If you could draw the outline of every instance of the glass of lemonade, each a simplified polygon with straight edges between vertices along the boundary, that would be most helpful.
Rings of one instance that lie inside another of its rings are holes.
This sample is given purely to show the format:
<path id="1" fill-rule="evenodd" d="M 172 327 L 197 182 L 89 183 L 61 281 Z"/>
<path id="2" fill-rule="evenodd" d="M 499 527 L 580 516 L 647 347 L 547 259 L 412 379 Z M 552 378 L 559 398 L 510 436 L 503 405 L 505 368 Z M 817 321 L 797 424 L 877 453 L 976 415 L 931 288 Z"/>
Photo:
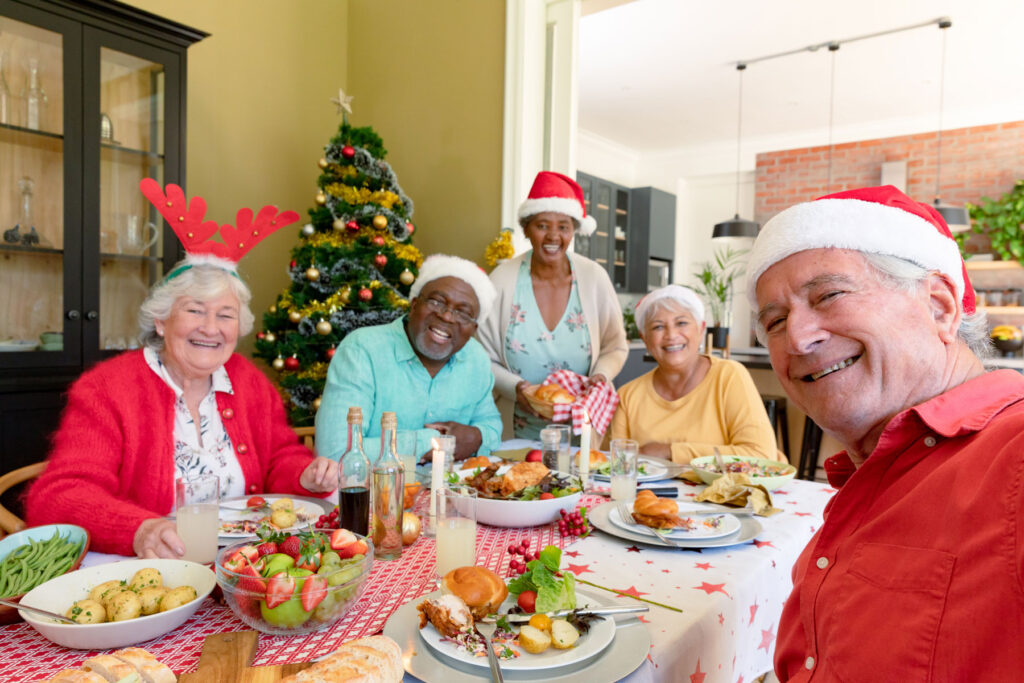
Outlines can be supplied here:
<path id="1" fill-rule="evenodd" d="M 616 439 L 611 441 L 610 460 L 610 475 L 611 497 L 612 501 L 629 502 L 635 500 L 637 488 L 638 442 L 631 439 Z"/>
<path id="2" fill-rule="evenodd" d="M 477 491 L 466 484 L 449 484 L 439 490 L 435 500 L 436 509 L 435 513 L 436 575 L 439 580 L 449 572 L 460 567 L 476 565 L 476 509 Z"/>
<path id="3" fill-rule="evenodd" d="M 215 561 L 218 548 L 220 488 L 219 478 L 212 474 L 204 474 L 185 479 L 175 479 L 175 512 L 177 532 L 185 546 L 184 559 L 207 565 Z"/>

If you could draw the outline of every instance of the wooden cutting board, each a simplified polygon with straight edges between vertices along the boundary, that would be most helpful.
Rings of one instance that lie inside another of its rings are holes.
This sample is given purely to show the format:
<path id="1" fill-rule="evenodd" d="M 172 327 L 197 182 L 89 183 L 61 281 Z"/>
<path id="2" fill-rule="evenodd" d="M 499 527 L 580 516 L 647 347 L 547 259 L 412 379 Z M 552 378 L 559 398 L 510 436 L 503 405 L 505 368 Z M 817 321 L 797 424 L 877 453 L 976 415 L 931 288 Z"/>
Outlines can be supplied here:
<path id="1" fill-rule="evenodd" d="M 258 632 L 249 630 L 236 632 L 215 634 L 206 637 L 196 672 L 182 674 L 179 678 L 179 683 L 272 683 L 311 666 L 308 662 L 279 665 L 255 667 L 251 666 L 258 645 Z"/>

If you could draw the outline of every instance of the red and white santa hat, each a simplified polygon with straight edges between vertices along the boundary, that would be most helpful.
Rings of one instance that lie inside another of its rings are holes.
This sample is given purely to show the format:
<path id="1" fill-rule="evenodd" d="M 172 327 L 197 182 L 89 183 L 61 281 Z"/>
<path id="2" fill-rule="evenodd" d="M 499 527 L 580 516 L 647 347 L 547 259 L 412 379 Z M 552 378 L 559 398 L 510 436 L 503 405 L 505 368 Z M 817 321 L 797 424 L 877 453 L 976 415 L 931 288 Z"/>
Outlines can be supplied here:
<path id="1" fill-rule="evenodd" d="M 592 234 L 596 228 L 596 220 L 586 214 L 582 189 L 574 180 L 563 174 L 547 171 L 542 171 L 537 174 L 527 198 L 519 207 L 518 216 L 521 223 L 528 218 L 541 212 L 555 212 L 569 216 L 577 222 L 579 233 L 585 236 Z"/>
<path id="2" fill-rule="evenodd" d="M 421 265 L 416 279 L 410 289 L 410 298 L 416 298 L 424 286 L 431 281 L 445 277 L 454 277 L 460 279 L 469 284 L 478 300 L 479 310 L 477 321 L 481 322 L 486 318 L 492 307 L 497 294 L 496 289 L 485 272 L 476 264 L 468 260 L 455 256 L 440 254 L 435 254 L 428 257 Z"/>
<path id="3" fill-rule="evenodd" d="M 897 257 L 947 275 L 956 286 L 957 296 L 961 298 L 964 314 L 975 312 L 975 295 L 957 244 L 942 217 L 932 206 L 914 201 L 895 187 L 889 185 L 844 191 L 790 207 L 769 220 L 761 230 L 749 255 L 747 271 L 749 277 L 747 295 L 752 307 L 756 309 L 756 285 L 762 274 L 774 264 L 798 252 L 820 248 L 836 248 Z"/>

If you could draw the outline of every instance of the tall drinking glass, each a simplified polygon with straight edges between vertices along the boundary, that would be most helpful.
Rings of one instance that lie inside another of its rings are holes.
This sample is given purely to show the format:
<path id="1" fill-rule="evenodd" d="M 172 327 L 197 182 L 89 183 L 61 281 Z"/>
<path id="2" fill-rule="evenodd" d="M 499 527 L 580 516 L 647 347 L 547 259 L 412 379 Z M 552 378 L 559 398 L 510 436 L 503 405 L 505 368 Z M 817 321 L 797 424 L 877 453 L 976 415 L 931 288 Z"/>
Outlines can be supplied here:
<path id="1" fill-rule="evenodd" d="M 419 444 L 418 439 L 418 430 L 397 430 L 397 454 L 405 473 L 405 483 L 410 484 L 416 482 L 416 464 L 428 448 L 427 444 Z"/>
<path id="2" fill-rule="evenodd" d="M 610 460 L 610 472 L 611 500 L 621 502 L 631 502 L 636 498 L 637 486 L 638 442 L 630 439 L 616 439 L 611 441 Z"/>
<path id="3" fill-rule="evenodd" d="M 175 479 L 175 512 L 177 532 L 185 546 L 184 559 L 204 564 L 215 562 L 218 545 L 220 486 L 219 478 L 212 474 Z"/>
<path id="4" fill-rule="evenodd" d="M 444 486 L 438 493 L 435 502 L 436 507 L 435 511 L 436 527 L 435 531 L 436 573 L 439 580 L 449 572 L 460 567 L 476 565 L 476 510 L 477 492 L 472 487 L 462 484 Z"/>
<path id="5" fill-rule="evenodd" d="M 549 424 L 544 428 L 559 432 L 559 447 L 556 468 L 558 471 L 569 474 L 571 470 L 571 455 L 570 451 L 571 437 L 571 426 L 563 424 Z"/>

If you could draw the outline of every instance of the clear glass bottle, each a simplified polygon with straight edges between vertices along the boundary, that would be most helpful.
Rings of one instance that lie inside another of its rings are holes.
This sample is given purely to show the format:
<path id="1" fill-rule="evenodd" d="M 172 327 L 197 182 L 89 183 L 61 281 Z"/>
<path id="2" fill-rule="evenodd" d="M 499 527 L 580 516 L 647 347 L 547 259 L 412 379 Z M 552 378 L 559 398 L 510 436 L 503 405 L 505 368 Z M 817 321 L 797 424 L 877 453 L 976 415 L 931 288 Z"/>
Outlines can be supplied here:
<path id="1" fill-rule="evenodd" d="M 339 463 L 339 479 L 338 483 L 339 501 L 339 526 L 361 535 L 368 535 L 369 523 L 371 475 L 370 464 L 362 448 L 362 409 L 354 406 L 349 408 L 347 419 L 348 427 L 348 446 Z"/>
<path id="2" fill-rule="evenodd" d="M 372 537 L 375 547 L 375 558 L 382 560 L 392 560 L 401 558 L 402 546 L 402 524 L 404 497 L 404 474 L 402 466 L 397 456 L 397 421 L 395 412 L 383 412 L 381 420 L 381 446 L 379 458 L 373 466 L 371 503 L 373 511 Z"/>
<path id="3" fill-rule="evenodd" d="M 41 85 L 39 75 L 39 64 L 37 59 L 31 57 L 28 61 L 29 76 L 28 81 L 28 87 L 25 92 L 26 110 L 25 127 L 34 130 L 39 130 L 47 98 L 44 90 Z"/>
<path id="4" fill-rule="evenodd" d="M 19 180 L 18 187 L 21 198 L 21 208 L 19 226 L 23 235 L 28 233 L 34 231 L 33 218 L 33 204 L 34 182 L 30 177 L 24 176 Z"/>
<path id="5" fill-rule="evenodd" d="M 6 54 L 0 51 L 0 124 L 10 125 L 13 124 L 12 115 L 12 96 L 5 75 Z"/>

